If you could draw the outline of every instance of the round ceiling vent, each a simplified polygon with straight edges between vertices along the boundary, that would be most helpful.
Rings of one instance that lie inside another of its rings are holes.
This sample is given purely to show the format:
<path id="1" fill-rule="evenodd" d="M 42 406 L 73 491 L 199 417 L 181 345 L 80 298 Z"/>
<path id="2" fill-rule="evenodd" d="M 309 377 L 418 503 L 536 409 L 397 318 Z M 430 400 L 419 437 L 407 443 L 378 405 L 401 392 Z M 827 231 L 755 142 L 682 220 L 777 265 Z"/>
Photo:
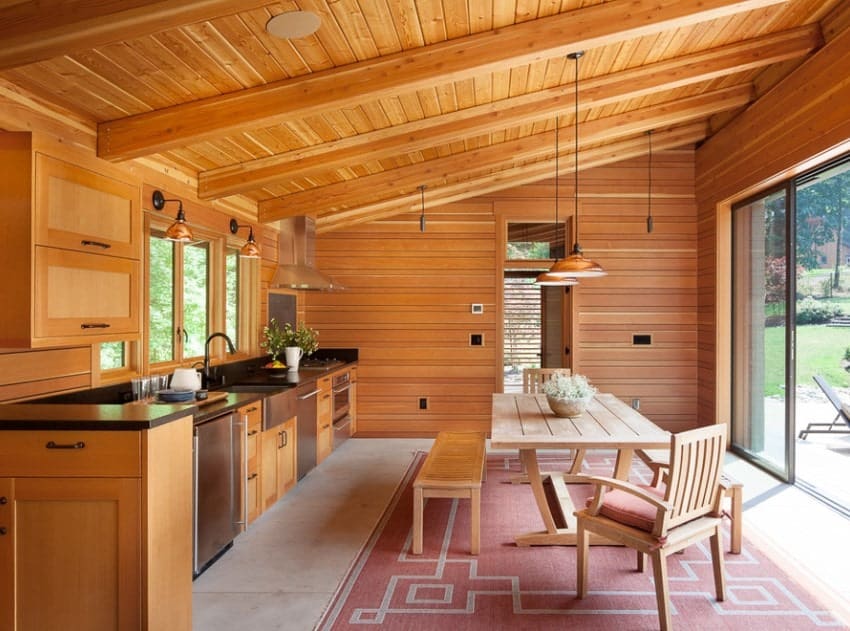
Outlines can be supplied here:
<path id="1" fill-rule="evenodd" d="M 320 17 L 314 13 L 307 11 L 292 11 L 279 14 L 271 18 L 266 25 L 266 29 L 269 34 L 282 39 L 293 39 L 305 37 L 316 32 L 320 25 Z"/>

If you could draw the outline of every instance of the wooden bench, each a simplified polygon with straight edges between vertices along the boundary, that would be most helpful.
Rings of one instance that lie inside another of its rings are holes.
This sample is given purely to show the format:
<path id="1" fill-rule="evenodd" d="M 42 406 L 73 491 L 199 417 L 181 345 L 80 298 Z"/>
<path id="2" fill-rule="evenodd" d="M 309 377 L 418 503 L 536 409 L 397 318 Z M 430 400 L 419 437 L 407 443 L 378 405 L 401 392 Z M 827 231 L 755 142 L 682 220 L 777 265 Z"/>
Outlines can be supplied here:
<path id="1" fill-rule="evenodd" d="M 731 502 L 729 514 L 731 523 L 730 552 L 734 554 L 740 554 L 742 547 L 742 517 L 743 495 L 743 484 L 723 472 L 720 479 L 720 484 L 725 496 L 730 498 Z M 635 452 L 653 473 L 652 486 L 658 486 L 662 479 L 663 471 L 669 467 L 669 451 L 660 449 L 656 450 L 639 450 Z"/>
<path id="2" fill-rule="evenodd" d="M 480 495 L 481 485 L 485 475 L 485 434 L 480 432 L 440 432 L 414 481 L 413 518 L 413 554 L 422 554 L 424 500 L 431 497 L 448 498 L 469 498 L 471 502 L 471 554 L 478 554 L 480 547 Z"/>

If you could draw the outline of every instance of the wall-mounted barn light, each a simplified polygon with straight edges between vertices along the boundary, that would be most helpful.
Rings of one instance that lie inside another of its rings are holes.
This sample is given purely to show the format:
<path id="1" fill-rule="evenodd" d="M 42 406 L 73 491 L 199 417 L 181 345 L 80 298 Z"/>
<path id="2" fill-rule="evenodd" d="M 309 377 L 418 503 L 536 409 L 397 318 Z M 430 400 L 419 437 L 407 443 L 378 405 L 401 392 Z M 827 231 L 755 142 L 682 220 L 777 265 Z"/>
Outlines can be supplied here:
<path id="1" fill-rule="evenodd" d="M 260 258 L 261 254 L 260 249 L 255 240 L 252 226 L 247 224 L 243 225 L 238 224 L 237 219 L 231 219 L 229 225 L 231 234 L 236 234 L 240 228 L 249 227 L 249 234 L 246 242 L 240 250 L 239 256 L 245 258 Z"/>
<path id="2" fill-rule="evenodd" d="M 152 200 L 153 208 L 158 211 L 162 211 L 166 203 L 175 202 L 178 204 L 178 212 L 175 221 L 165 232 L 165 239 L 173 241 L 184 242 L 189 242 L 193 240 L 193 235 L 191 229 L 186 222 L 183 207 L 182 201 L 178 199 L 166 199 L 161 191 L 155 190 L 152 196 Z"/>

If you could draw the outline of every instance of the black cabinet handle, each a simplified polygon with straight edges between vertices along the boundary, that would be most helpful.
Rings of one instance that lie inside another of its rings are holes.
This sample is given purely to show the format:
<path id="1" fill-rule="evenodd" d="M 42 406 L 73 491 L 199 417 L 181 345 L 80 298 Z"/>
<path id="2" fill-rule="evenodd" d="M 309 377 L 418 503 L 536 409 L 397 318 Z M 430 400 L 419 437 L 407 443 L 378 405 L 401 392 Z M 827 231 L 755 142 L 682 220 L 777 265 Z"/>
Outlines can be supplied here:
<path id="1" fill-rule="evenodd" d="M 4 496 L 0 496 L 0 505 L 4 505 L 7 504 L 8 501 L 6 497 Z"/>
<path id="2" fill-rule="evenodd" d="M 81 329 L 106 328 L 109 328 L 111 325 L 107 323 L 81 323 Z"/>
<path id="3" fill-rule="evenodd" d="M 0 536 L 6 535 L 7 533 L 7 529 L 4 527 L 0 527 Z"/>
<path id="4" fill-rule="evenodd" d="M 253 436 L 257 434 L 258 432 L 258 430 L 252 430 L 248 432 L 248 436 Z"/>
<path id="5" fill-rule="evenodd" d="M 256 473 L 253 473 L 247 478 L 249 481 L 254 479 L 258 477 L 258 473 L 254 472 Z"/>
<path id="6" fill-rule="evenodd" d="M 45 446 L 48 449 L 81 449 L 85 448 L 85 442 L 79 441 L 69 444 L 65 444 L 57 443 L 54 441 L 48 441 Z"/>
<path id="7" fill-rule="evenodd" d="M 111 245 L 103 242 L 88 240 L 82 240 L 80 245 L 87 246 L 91 246 L 98 247 L 103 249 L 107 249 L 111 248 Z"/>

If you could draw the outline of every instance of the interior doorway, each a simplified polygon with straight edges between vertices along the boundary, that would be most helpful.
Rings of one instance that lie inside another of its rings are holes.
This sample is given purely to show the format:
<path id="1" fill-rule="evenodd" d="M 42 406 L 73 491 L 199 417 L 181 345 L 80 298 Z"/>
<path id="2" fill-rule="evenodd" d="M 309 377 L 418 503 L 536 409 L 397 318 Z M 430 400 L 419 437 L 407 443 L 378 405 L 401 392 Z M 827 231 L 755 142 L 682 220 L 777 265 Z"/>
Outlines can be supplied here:
<path id="1" fill-rule="evenodd" d="M 571 368 L 570 340 L 571 336 L 571 286 L 541 286 L 534 283 L 538 274 L 549 269 L 554 259 L 563 256 L 564 243 L 563 224 L 557 230 L 551 222 L 507 222 L 507 248 L 503 279 L 503 336 L 504 392 L 521 391 L 523 368 Z"/>

